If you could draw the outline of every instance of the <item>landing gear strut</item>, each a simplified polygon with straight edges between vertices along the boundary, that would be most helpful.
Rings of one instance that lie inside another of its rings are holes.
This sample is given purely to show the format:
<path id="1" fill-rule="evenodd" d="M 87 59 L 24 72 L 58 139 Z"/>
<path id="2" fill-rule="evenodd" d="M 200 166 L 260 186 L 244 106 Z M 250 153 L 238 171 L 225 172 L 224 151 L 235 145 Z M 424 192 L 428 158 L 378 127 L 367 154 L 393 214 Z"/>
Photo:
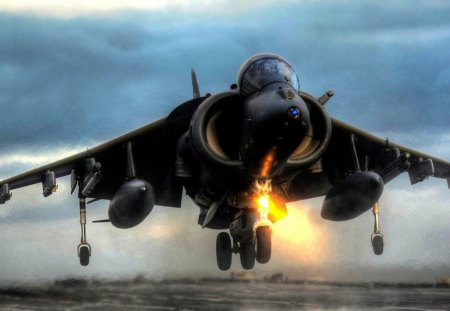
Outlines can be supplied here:
<path id="1" fill-rule="evenodd" d="M 80 260 L 80 264 L 83 266 L 87 266 L 89 264 L 89 260 L 91 253 L 91 247 L 88 243 L 86 237 L 86 202 L 84 197 L 79 198 L 80 210 L 80 214 L 81 236 L 81 241 L 77 248 L 78 252 L 78 256 Z"/>
<path id="2" fill-rule="evenodd" d="M 373 207 L 374 223 L 374 231 L 372 235 L 371 236 L 371 241 L 374 253 L 377 255 L 381 255 L 383 253 L 384 243 L 384 236 L 381 232 L 380 228 L 379 227 L 379 209 L 380 207 L 378 202 L 376 202 Z"/>
<path id="3" fill-rule="evenodd" d="M 256 247 L 256 259 L 258 262 L 263 264 L 269 262 L 271 255 L 272 222 L 269 218 L 270 206 L 270 194 L 272 190 L 271 180 L 255 180 L 255 191 L 258 196 L 257 206 L 258 210 L 258 217 L 257 221 L 253 224 L 253 240 Z"/>
<path id="4" fill-rule="evenodd" d="M 94 158 L 90 158 L 85 160 L 84 161 L 81 170 L 82 174 L 78 174 L 74 168 L 72 172 L 71 180 L 72 188 L 73 193 L 78 181 L 78 187 L 79 189 L 78 194 L 80 210 L 81 239 L 81 241 L 77 248 L 81 266 L 87 266 L 89 263 L 89 259 L 91 255 L 91 247 L 88 243 L 86 237 L 86 197 L 89 197 L 94 190 L 102 175 L 101 172 L 101 162 L 96 162 Z"/>

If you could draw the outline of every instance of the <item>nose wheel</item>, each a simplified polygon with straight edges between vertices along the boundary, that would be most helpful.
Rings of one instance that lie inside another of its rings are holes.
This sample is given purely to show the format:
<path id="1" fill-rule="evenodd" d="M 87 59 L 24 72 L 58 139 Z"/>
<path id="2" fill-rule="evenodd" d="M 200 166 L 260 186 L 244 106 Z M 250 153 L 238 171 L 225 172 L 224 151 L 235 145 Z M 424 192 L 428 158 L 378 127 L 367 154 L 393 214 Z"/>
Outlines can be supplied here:
<path id="1" fill-rule="evenodd" d="M 271 257 L 271 234 L 272 236 L 271 228 L 267 226 L 263 226 L 256 229 L 256 259 L 259 263 L 263 264 L 269 262 Z"/>
<path id="2" fill-rule="evenodd" d="M 371 241 L 373 249 L 375 255 L 380 255 L 383 253 L 384 245 L 384 236 L 381 232 L 380 228 L 379 227 L 379 213 L 380 207 L 378 202 L 376 202 L 373 207 L 374 223 L 374 231 L 372 235 L 371 236 Z"/>

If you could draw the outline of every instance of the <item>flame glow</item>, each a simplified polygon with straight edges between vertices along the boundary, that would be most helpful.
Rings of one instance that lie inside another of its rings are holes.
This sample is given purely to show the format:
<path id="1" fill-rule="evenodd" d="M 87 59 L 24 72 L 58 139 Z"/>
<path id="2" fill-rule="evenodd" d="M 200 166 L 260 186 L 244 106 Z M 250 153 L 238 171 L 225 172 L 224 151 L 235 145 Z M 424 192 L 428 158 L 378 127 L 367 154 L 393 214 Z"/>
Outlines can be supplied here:
<path id="1" fill-rule="evenodd" d="M 277 248 L 276 252 L 281 254 L 289 259 L 294 261 L 312 265 L 321 263 L 325 261 L 328 255 L 329 243 L 325 228 L 322 223 L 315 221 L 312 214 L 307 209 L 297 205 L 290 208 L 288 216 L 274 224 L 273 246 Z"/>
<path id="2" fill-rule="evenodd" d="M 269 206 L 269 198 L 268 200 L 267 196 L 264 195 L 259 197 L 258 202 L 259 207 L 268 208 Z"/>

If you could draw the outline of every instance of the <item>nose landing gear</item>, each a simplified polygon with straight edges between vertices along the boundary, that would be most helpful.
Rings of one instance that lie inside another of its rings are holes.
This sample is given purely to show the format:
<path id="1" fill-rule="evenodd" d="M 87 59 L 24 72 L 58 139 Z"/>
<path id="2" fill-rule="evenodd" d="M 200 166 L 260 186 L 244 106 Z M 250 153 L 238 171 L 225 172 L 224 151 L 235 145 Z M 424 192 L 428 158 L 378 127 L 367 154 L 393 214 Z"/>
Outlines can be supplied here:
<path id="1" fill-rule="evenodd" d="M 259 263 L 263 264 L 269 262 L 271 257 L 271 240 L 272 232 L 270 227 L 266 226 L 263 226 L 256 229 L 256 259 Z"/>
<path id="2" fill-rule="evenodd" d="M 270 201 L 269 197 L 272 190 L 271 180 L 256 180 L 254 186 L 255 184 L 255 189 L 258 196 L 257 205 L 258 212 L 259 218 L 253 226 L 253 240 L 256 247 L 256 259 L 259 263 L 263 264 L 269 262 L 271 255 L 272 222 L 269 218 L 270 206 Z"/>
<path id="3" fill-rule="evenodd" d="M 371 236 L 371 241 L 373 249 L 375 255 L 380 255 L 383 253 L 384 245 L 384 236 L 381 232 L 380 228 L 379 227 L 379 209 L 380 207 L 378 202 L 376 202 L 373 207 L 374 223 L 374 231 L 372 235 Z"/>

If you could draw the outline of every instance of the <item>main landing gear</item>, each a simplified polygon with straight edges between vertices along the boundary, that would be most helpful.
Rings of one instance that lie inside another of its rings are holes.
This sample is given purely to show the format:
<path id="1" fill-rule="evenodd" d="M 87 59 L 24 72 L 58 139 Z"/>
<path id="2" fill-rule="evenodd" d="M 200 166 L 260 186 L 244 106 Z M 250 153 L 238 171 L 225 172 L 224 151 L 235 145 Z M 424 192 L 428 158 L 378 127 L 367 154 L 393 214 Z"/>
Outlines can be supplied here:
<path id="1" fill-rule="evenodd" d="M 216 240 L 216 250 L 217 264 L 220 270 L 226 271 L 230 269 L 232 261 L 232 253 L 239 254 L 242 268 L 248 270 L 253 269 L 256 261 L 261 264 L 264 264 L 270 261 L 271 253 L 271 237 L 272 233 L 269 227 L 264 226 L 257 229 L 255 238 L 250 241 L 242 242 L 237 243 L 234 239 L 233 244 L 229 234 L 225 232 L 219 233 Z"/>
<path id="2" fill-rule="evenodd" d="M 231 267 L 232 253 L 239 253 L 241 265 L 243 269 L 249 270 L 253 268 L 256 260 L 259 264 L 264 264 L 270 261 L 271 255 L 272 223 L 268 218 L 269 212 L 269 195 L 271 191 L 271 187 L 270 180 L 256 180 L 254 186 L 253 192 L 257 194 L 256 201 L 243 208 L 236 215 L 230 226 L 230 234 L 222 232 L 217 236 L 216 247 L 217 263 L 220 270 L 227 270 Z"/>
<path id="3" fill-rule="evenodd" d="M 379 211 L 380 207 L 378 202 L 376 202 L 373 207 L 374 223 L 374 231 L 372 235 L 371 236 L 371 241 L 374 253 L 377 255 L 381 255 L 383 253 L 384 243 L 384 236 L 381 232 L 380 228 L 379 227 Z"/>
<path id="4" fill-rule="evenodd" d="M 232 250 L 231 239 L 229 234 L 225 232 L 222 232 L 218 234 L 216 241 L 216 252 L 217 262 L 219 269 L 224 271 L 228 270 L 231 266 L 232 258 Z"/>

